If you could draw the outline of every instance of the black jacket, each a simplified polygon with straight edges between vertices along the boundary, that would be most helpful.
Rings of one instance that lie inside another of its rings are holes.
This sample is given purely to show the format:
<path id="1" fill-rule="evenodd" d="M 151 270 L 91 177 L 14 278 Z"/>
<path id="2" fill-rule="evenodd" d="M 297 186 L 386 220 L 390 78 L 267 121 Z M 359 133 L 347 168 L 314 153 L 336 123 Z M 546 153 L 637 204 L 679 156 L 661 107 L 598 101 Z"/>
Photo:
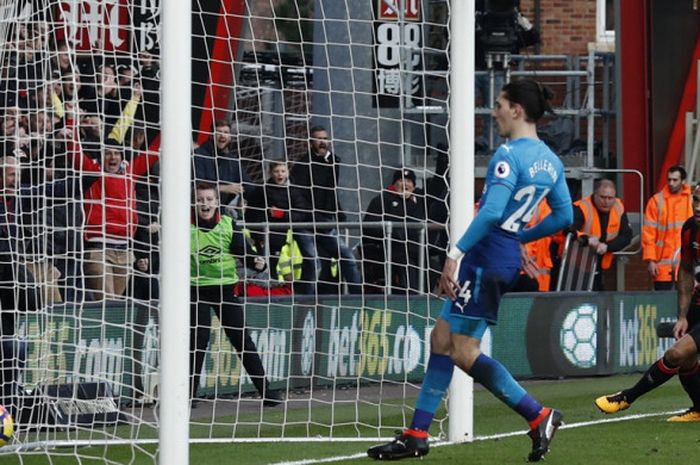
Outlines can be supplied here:
<path id="1" fill-rule="evenodd" d="M 291 205 L 297 205 L 304 204 L 305 200 L 301 196 L 304 192 L 299 189 L 293 189 L 287 185 L 279 185 L 270 180 L 263 186 L 257 186 L 248 197 L 248 203 L 246 209 L 246 222 L 261 223 L 267 222 L 276 223 L 284 223 L 308 221 L 310 219 L 303 211 L 291 209 Z M 278 212 L 273 214 L 270 210 L 274 207 Z"/>
<path id="2" fill-rule="evenodd" d="M 299 197 L 303 194 L 300 190 L 291 188 L 287 185 L 276 185 L 271 179 L 263 186 L 259 186 L 247 197 L 248 203 L 245 210 L 245 218 L 247 223 L 262 223 L 285 224 L 289 225 L 293 222 L 304 222 L 309 221 L 309 216 L 301 209 L 291 209 L 292 204 L 298 205 L 304 204 L 305 200 Z M 284 244 L 286 240 L 286 232 L 289 226 L 285 228 L 280 225 L 279 229 L 271 229 L 269 236 L 271 253 L 277 252 Z M 260 245 L 264 243 L 263 231 L 258 228 L 250 228 L 253 233 L 256 243 Z"/>
<path id="3" fill-rule="evenodd" d="M 372 222 L 381 221 L 406 223 L 425 222 L 425 212 L 424 197 L 418 193 L 407 199 L 393 191 L 385 190 L 379 195 L 373 198 L 368 206 L 363 222 Z M 402 263 L 409 263 L 409 256 L 412 258 L 417 257 L 421 231 L 417 229 L 411 229 L 397 225 L 393 225 L 391 234 L 392 254 L 392 261 Z M 383 260 L 385 247 L 383 241 L 385 234 L 382 228 L 372 227 L 363 227 L 363 247 L 366 253 L 372 255 L 378 260 Z"/>
<path id="4" fill-rule="evenodd" d="M 16 207 L 14 200 L 0 197 L 0 335 L 11 336 L 15 334 L 15 321 L 19 311 L 36 310 L 41 305 L 38 298 L 40 294 L 33 286 L 34 280 L 32 276 L 19 261 L 19 252 L 18 248 L 22 248 L 21 241 L 16 240 L 20 229 L 17 224 Z"/>
<path id="5" fill-rule="evenodd" d="M 245 163 L 235 151 L 221 151 L 216 148 L 214 141 L 210 139 L 196 150 L 193 159 L 193 177 L 194 181 L 204 181 L 216 184 L 231 184 L 242 183 L 245 188 L 251 189 L 252 181 L 247 171 L 247 167 Z M 221 204 L 225 205 L 231 202 L 235 196 L 230 194 L 221 194 Z"/>
<path id="6" fill-rule="evenodd" d="M 299 212 L 305 213 L 317 223 L 345 221 L 345 214 L 339 208 L 339 203 L 337 197 L 337 184 L 339 177 L 339 165 L 340 161 L 331 151 L 324 159 L 310 152 L 307 159 L 295 163 L 290 175 L 290 185 L 298 191 L 292 198 L 293 202 L 291 207 Z"/>

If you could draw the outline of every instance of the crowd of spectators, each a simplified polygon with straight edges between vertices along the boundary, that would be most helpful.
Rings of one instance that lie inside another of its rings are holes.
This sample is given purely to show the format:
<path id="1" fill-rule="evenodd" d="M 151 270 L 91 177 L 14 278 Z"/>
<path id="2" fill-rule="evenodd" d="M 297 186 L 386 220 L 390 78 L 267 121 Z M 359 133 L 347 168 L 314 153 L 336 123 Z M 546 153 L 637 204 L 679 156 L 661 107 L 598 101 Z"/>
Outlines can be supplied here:
<path id="1" fill-rule="evenodd" d="M 20 30 L 16 48 L 3 55 L 0 103 L 4 108 L 0 129 L 3 145 L 3 177 L 12 178 L 12 201 L 7 201 L 2 221 L 14 243 L 13 257 L 40 288 L 43 303 L 56 304 L 66 301 L 117 299 L 127 295 L 144 300 L 158 299 L 159 239 L 160 235 L 158 181 L 159 76 L 157 60 L 146 51 L 131 59 L 117 54 L 79 54 L 62 41 L 48 43 L 48 29 L 39 25 Z M 341 234 L 345 213 L 337 195 L 341 161 L 333 150 L 328 129 L 319 126 L 310 129 L 308 158 L 268 162 L 269 179 L 255 179 L 253 161 L 247 158 L 234 123 L 226 118 L 214 121 L 209 140 L 194 148 L 192 159 L 193 181 L 211 182 L 220 194 L 220 212 L 247 223 L 277 225 L 269 228 L 250 227 L 251 240 L 270 260 L 267 276 L 299 294 L 361 292 L 364 279 L 357 257 L 364 245 L 377 240 L 377 231 L 353 230 L 354 244 L 346 243 Z M 377 197 L 390 202 L 394 211 L 386 211 L 374 202 L 366 218 L 382 221 L 424 221 L 428 213 L 423 192 L 416 190 L 417 179 L 412 171 L 403 194 L 396 194 L 396 181 Z M 399 228 L 394 228 L 393 256 L 405 269 L 386 284 L 395 292 L 418 289 L 417 262 L 407 266 L 418 254 L 418 229 L 409 229 L 406 238 L 412 244 L 401 253 Z M 370 278 L 379 285 L 384 277 Z M 398 196 L 392 204 L 388 198 Z"/>
<path id="2" fill-rule="evenodd" d="M 3 55 L 0 102 L 5 108 L 0 124 L 2 141 L 4 197 L 3 225 L 14 242 L 12 253 L 40 288 L 43 302 L 114 299 L 128 294 L 142 300 L 158 299 L 159 240 L 160 236 L 158 181 L 159 72 L 157 60 L 146 51 L 129 61 L 123 56 L 104 54 L 79 55 L 62 42 L 45 44 L 46 29 L 40 25 L 23 30 L 16 49 Z M 269 176 L 262 180 L 253 174 L 255 161 L 247 157 L 234 121 L 218 118 L 212 125 L 210 139 L 194 149 L 192 159 L 193 181 L 210 183 L 217 188 L 221 213 L 250 225 L 250 240 L 268 260 L 267 276 L 278 285 L 297 294 L 383 292 L 398 294 L 432 290 L 434 280 L 422 270 L 438 270 L 447 245 L 446 224 L 448 213 L 448 148 L 438 147 L 434 177 L 420 179 L 413 170 L 401 168 L 390 174 L 360 217 L 360 224 L 345 226 L 346 215 L 338 194 L 341 175 L 341 160 L 333 150 L 330 130 L 319 125 L 308 129 L 308 155 L 297 160 L 264 160 Z M 611 253 L 628 245 L 632 234 L 613 181 L 600 181 L 593 195 L 576 202 L 574 231 L 600 256 L 600 268 L 608 269 L 613 261 Z M 552 238 L 545 243 L 529 246 L 528 253 L 538 265 L 536 276 L 522 278 L 522 289 L 547 290 L 561 249 L 561 238 Z M 668 252 L 656 261 L 649 258 L 650 275 L 662 268 L 664 279 L 669 279 L 663 264 L 673 259 Z M 340 234 L 347 226 L 354 240 L 347 242 Z M 660 206 L 648 213 L 650 223 Z M 426 228 L 433 223 L 443 228 Z"/>
<path id="3" fill-rule="evenodd" d="M 145 150 L 157 134 L 159 91 L 157 62 L 145 51 L 136 60 L 111 54 L 77 54 L 61 40 L 50 42 L 47 26 L 39 23 L 18 28 L 16 41 L 9 43 L 1 62 L 0 98 L 3 114 L 0 124 L 3 178 L 11 178 L 14 186 L 3 217 L 3 224 L 11 237 L 15 259 L 40 287 L 42 299 L 47 304 L 86 299 L 116 298 L 124 294 L 128 286 L 140 288 L 142 283 L 130 281 L 132 268 L 151 269 L 150 257 L 140 256 L 139 262 L 132 256 L 135 249 L 148 254 L 155 248 L 157 237 L 145 236 L 139 228 L 145 220 L 140 212 L 151 214 L 150 224 L 157 224 L 157 207 L 149 203 L 154 198 L 153 178 L 149 179 L 157 150 Z M 151 185 L 144 190 L 136 184 Z"/>

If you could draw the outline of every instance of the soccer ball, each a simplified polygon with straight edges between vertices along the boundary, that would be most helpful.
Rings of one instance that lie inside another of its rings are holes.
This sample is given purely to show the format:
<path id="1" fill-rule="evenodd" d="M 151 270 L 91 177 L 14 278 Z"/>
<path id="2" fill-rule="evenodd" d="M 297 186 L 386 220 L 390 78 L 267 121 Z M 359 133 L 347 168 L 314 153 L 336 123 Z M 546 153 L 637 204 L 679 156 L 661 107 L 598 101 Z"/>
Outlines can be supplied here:
<path id="1" fill-rule="evenodd" d="M 597 330 L 596 332 L 597 320 L 597 306 L 589 304 L 584 304 L 569 311 L 563 321 L 560 331 L 560 345 L 568 361 L 578 368 L 592 368 L 596 363 Z"/>
<path id="2" fill-rule="evenodd" d="M 0 448 L 10 442 L 12 436 L 14 431 L 13 420 L 8 410 L 1 406 L 0 407 Z"/>

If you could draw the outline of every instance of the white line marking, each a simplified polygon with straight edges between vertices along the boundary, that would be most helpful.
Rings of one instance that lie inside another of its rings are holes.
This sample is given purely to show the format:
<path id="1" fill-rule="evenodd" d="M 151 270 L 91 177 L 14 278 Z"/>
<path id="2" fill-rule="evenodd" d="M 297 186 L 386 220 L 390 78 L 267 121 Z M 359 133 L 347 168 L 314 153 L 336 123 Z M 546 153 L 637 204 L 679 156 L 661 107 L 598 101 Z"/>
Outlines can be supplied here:
<path id="1" fill-rule="evenodd" d="M 600 424 L 611 423 L 634 420 L 651 417 L 662 416 L 667 416 L 679 413 L 681 411 L 675 410 L 675 411 L 617 416 L 614 417 L 568 424 L 562 424 L 558 429 L 570 429 L 595 425 Z M 364 452 L 350 455 L 294 461 L 277 462 L 268 465 L 307 465 L 329 463 L 346 460 L 352 460 L 367 457 L 366 453 Z M 483 436 L 476 436 L 473 441 L 483 441 L 499 439 L 527 434 L 527 430 L 522 430 Z M 431 447 L 439 447 L 457 444 L 452 442 L 443 441 L 429 443 Z M 390 441 L 395 438 L 376 439 L 381 443 L 383 440 Z"/>

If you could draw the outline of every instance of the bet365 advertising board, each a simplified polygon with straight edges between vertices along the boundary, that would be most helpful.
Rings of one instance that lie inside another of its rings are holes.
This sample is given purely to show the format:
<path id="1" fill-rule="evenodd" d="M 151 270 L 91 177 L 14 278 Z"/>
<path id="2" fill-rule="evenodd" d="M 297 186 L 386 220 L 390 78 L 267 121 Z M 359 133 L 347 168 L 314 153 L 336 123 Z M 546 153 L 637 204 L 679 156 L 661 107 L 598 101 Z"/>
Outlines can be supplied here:
<path id="1" fill-rule="evenodd" d="M 271 304 L 249 302 L 246 306 L 247 324 L 274 387 L 342 384 L 381 379 L 420 381 L 430 352 L 429 336 L 443 301 L 423 297 L 362 299 L 349 298 L 312 301 L 283 299 Z M 658 358 L 674 341 L 657 337 L 655 327 L 661 321 L 674 321 L 676 312 L 675 292 L 612 293 L 509 294 L 501 302 L 498 325 L 490 327 L 482 342 L 483 351 L 501 361 L 516 377 L 525 378 L 593 375 L 640 371 Z M 27 315 L 20 325 L 20 332 L 29 342 L 28 366 L 24 378 L 28 386 L 48 379 L 52 384 L 100 380 L 109 382 L 117 394 L 130 396 L 134 387 L 147 392 L 152 391 L 157 382 L 158 344 L 157 311 L 152 308 L 115 303 L 104 306 L 85 305 L 78 309 L 63 305 L 43 313 Z M 224 394 L 255 389 L 215 317 L 210 345 L 199 392 Z"/>

